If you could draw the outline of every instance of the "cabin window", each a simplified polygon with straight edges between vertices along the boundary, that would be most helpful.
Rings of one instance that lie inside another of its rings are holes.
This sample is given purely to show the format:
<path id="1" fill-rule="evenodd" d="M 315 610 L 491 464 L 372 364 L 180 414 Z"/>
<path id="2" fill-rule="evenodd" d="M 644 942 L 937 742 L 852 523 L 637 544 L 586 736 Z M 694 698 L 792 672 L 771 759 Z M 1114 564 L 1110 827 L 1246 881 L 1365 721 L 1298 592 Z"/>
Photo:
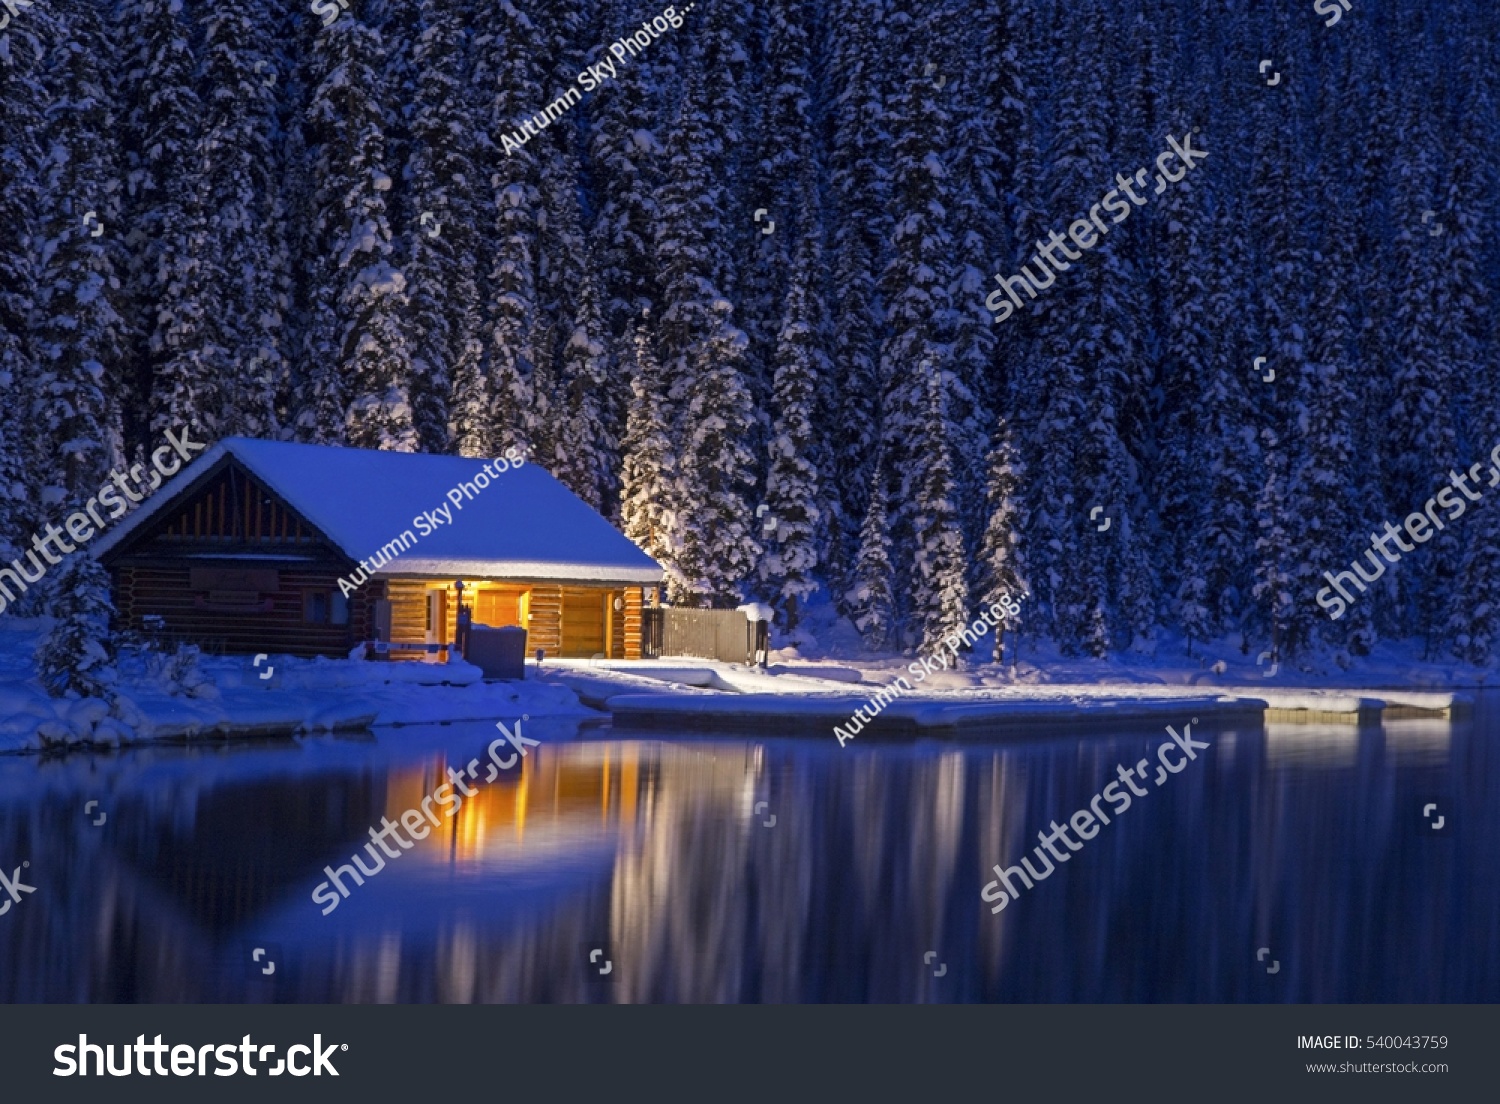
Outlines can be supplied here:
<path id="1" fill-rule="evenodd" d="M 335 625 L 347 625 L 349 621 L 349 606 L 348 597 L 341 592 L 331 594 L 331 623 Z"/>
<path id="2" fill-rule="evenodd" d="M 330 617 L 330 594 L 321 592 L 305 592 L 304 597 L 304 621 L 316 624 L 328 624 Z"/>

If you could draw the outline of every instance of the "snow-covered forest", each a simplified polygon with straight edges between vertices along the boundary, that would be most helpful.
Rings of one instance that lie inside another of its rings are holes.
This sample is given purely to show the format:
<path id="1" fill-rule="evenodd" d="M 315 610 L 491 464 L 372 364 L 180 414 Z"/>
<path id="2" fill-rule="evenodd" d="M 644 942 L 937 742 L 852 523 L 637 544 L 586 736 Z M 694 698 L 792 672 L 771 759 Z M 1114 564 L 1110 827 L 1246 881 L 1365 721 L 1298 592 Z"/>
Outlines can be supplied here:
<path id="1" fill-rule="evenodd" d="M 680 604 L 771 600 L 788 629 L 811 601 L 833 600 L 874 646 L 927 647 L 1005 592 L 1027 592 L 1023 628 L 1085 655 L 1249 632 L 1288 656 L 1410 638 L 1431 654 L 1487 663 L 1500 640 L 1500 491 L 1392 568 L 1336 623 L 1313 600 L 1337 571 L 1500 441 L 1496 143 L 1498 8 L 1489 0 L 1353 6 L 1334 27 L 1305 3 L 1228 0 L 703 0 L 515 151 L 501 145 L 666 6 L 653 0 L 355 0 L 327 26 L 306 1 L 37 0 L 0 9 L 0 560 L 175 427 L 195 421 L 200 441 L 234 434 L 487 457 L 519 445 L 664 562 Z M 984 298 L 1111 186 L 1191 130 L 1209 159 L 1111 234 L 1009 322 L 993 324 Z"/>

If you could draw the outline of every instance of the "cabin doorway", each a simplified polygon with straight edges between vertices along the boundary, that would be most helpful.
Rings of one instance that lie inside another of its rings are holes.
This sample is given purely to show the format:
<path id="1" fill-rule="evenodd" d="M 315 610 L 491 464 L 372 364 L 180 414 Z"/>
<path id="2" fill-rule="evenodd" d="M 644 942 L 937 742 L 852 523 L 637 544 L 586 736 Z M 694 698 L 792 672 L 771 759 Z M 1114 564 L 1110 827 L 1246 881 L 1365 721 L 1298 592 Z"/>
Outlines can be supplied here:
<path id="1" fill-rule="evenodd" d="M 607 626 L 611 592 L 598 589 L 563 588 L 561 598 L 561 656 L 565 658 L 591 658 L 597 655 L 611 656 Z"/>
<path id="2" fill-rule="evenodd" d="M 425 628 L 425 642 L 428 647 L 425 657 L 426 662 L 435 663 L 445 661 L 447 656 L 441 654 L 439 646 L 448 644 L 447 589 L 432 589 L 427 592 L 427 608 Z"/>

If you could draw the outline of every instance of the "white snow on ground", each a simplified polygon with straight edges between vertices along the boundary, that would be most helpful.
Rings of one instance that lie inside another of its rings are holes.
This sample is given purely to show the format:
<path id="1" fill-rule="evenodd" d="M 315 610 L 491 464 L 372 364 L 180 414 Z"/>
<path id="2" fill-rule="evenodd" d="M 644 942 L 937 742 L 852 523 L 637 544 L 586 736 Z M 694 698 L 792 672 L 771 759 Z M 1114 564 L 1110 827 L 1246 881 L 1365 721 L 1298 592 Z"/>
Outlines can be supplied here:
<path id="1" fill-rule="evenodd" d="M 984 705 L 1017 712 L 1177 701 L 1262 701 L 1272 709 L 1351 712 L 1388 703 L 1441 711 L 1471 696 L 1451 691 L 1389 690 L 1366 692 L 1332 689 L 1277 687 L 1273 681 L 1188 685 L 1151 680 L 1123 683 L 1025 682 L 979 671 L 935 671 L 918 685 L 906 666 L 879 661 L 869 664 L 771 663 L 766 670 L 689 658 L 674 658 L 651 661 L 548 661 L 568 671 L 566 681 L 592 700 L 606 701 L 620 695 L 642 696 L 699 695 L 698 706 L 683 705 L 685 711 L 708 709 L 726 693 L 753 696 L 753 709 L 783 716 L 798 711 L 800 701 L 810 712 L 827 713 L 834 702 L 848 702 L 850 712 L 903 674 L 916 692 L 900 694 L 884 711 L 897 716 L 924 703 L 940 707 Z"/>
<path id="2" fill-rule="evenodd" d="M 1394 689 L 1446 691 L 1500 686 L 1500 658 L 1488 668 L 1471 666 L 1442 655 L 1425 658 L 1423 641 L 1382 642 L 1366 657 L 1331 650 L 1290 663 L 1272 664 L 1269 640 L 1244 639 L 1237 633 L 1216 641 L 1187 641 L 1179 634 L 1163 633 L 1145 650 L 1134 650 L 1102 659 L 1064 656 L 1051 641 L 1036 641 L 1026 634 L 1026 603 L 1022 603 L 1021 661 L 1013 668 L 988 662 L 993 653 L 993 638 L 983 637 L 961 671 L 930 675 L 919 689 L 972 685 L 996 687 L 1066 685 L 1122 692 L 1129 685 L 1169 686 L 1250 691 L 1261 697 L 1268 691 L 1323 690 L 1331 687 L 1360 692 Z M 773 650 L 767 659 L 773 671 L 781 667 L 808 676 L 821 667 L 859 670 L 867 681 L 890 681 L 901 675 L 911 676 L 906 667 L 918 656 L 871 653 L 863 648 L 858 632 L 822 597 L 805 607 L 793 646 Z M 773 638 L 772 646 L 787 642 Z"/>
<path id="3" fill-rule="evenodd" d="M 519 717 L 594 717 L 571 690 L 551 679 L 537 679 L 534 667 L 521 682 L 483 682 L 479 669 L 466 663 L 434 664 L 270 657 L 256 668 L 251 657 L 202 657 L 196 673 L 184 678 L 153 677 L 142 658 L 127 653 L 120 664 L 122 683 L 117 701 L 50 698 L 36 681 L 31 657 L 48 622 L 8 619 L 0 628 L 0 753 L 79 744 L 118 746 L 152 740 L 283 734 L 365 728 L 376 725 L 495 720 Z"/>
<path id="4" fill-rule="evenodd" d="M 250 657 L 205 658 L 183 678 L 152 677 L 140 655 L 128 655 L 121 665 L 123 687 L 114 708 L 99 700 L 51 700 L 36 682 L 31 656 L 48 622 L 7 618 L 0 626 L 0 753 L 82 743 L 117 745 L 153 740 L 357 729 L 378 725 L 494 720 L 521 716 L 590 719 L 615 699 L 622 709 L 675 713 L 691 726 L 693 713 L 723 712 L 727 703 L 747 715 L 845 717 L 904 675 L 915 691 L 900 694 L 881 712 L 926 727 L 985 719 L 1140 713 L 1144 711 L 1255 702 L 1272 709 L 1352 716 L 1391 705 L 1438 711 L 1473 700 L 1460 690 L 1500 683 L 1495 672 L 1449 663 L 1422 663 L 1417 648 L 1385 645 L 1343 669 L 1336 662 L 1304 671 L 1243 652 L 1236 642 L 1195 645 L 1192 659 L 1181 641 L 1159 643 L 1154 654 L 1098 660 L 1071 658 L 1031 645 L 1015 667 L 965 660 L 961 669 L 931 670 L 919 683 L 909 669 L 913 656 L 862 654 L 847 624 L 813 622 L 798 633 L 798 647 L 772 651 L 766 669 L 687 658 L 646 661 L 548 661 L 529 665 L 524 682 L 483 682 L 473 666 L 271 657 L 256 669 Z M 837 650 L 821 648 L 819 641 L 837 640 Z"/>

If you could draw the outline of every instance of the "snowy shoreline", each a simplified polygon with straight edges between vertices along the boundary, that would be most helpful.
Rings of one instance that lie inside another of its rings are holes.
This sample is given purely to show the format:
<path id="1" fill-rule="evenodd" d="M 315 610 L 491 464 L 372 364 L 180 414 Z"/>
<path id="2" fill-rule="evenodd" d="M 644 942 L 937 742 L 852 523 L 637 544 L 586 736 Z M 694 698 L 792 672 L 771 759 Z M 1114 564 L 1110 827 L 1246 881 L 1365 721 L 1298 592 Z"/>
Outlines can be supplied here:
<path id="1" fill-rule="evenodd" d="M 1185 714 L 1259 726 L 1264 722 L 1375 723 L 1383 719 L 1463 717 L 1473 706 L 1473 696 L 1453 691 L 1326 688 L 1212 687 L 1134 682 L 988 684 L 980 674 L 959 673 L 927 690 L 893 700 L 865 726 L 864 733 L 880 737 L 945 736 L 977 739 L 1041 731 L 1144 727 L 1173 722 Z M 773 666 L 765 671 L 688 659 L 615 665 L 573 664 L 560 677 L 587 704 L 610 711 L 616 729 L 679 727 L 729 732 L 762 731 L 771 723 L 781 735 L 829 735 L 884 685 L 874 672 L 839 666 Z"/>
<path id="2" fill-rule="evenodd" d="M 172 741 L 202 741 L 358 731 L 380 726 L 508 720 L 526 715 L 584 720 L 600 717 L 565 687 L 549 679 L 531 678 L 521 682 L 486 682 L 478 668 L 463 662 L 444 664 L 294 658 L 274 655 L 257 667 L 250 656 L 202 657 L 185 673 L 148 670 L 140 656 L 121 662 L 122 680 L 113 703 L 96 698 L 51 698 L 37 681 L 31 654 L 46 622 L 13 622 L 0 631 L 0 754 L 124 746 Z"/>
<path id="3" fill-rule="evenodd" d="M 623 731 L 679 729 L 686 735 L 717 731 L 794 737 L 825 736 L 902 672 L 901 657 L 807 659 L 791 651 L 773 653 L 771 666 L 761 669 L 694 659 L 630 661 L 547 661 L 518 682 L 488 682 L 468 663 L 429 664 L 272 657 L 257 667 L 250 657 L 203 657 L 185 671 L 148 670 L 143 658 L 124 663 L 117 700 L 49 698 L 36 680 L 31 654 L 46 622 L 13 622 L 0 636 L 0 754 L 190 741 L 278 737 L 424 724 L 551 718 L 606 722 Z M 1025 664 L 1013 669 L 987 664 L 932 673 L 920 691 L 892 702 L 864 728 L 867 737 L 907 739 L 919 736 L 978 739 L 1031 733 L 1152 727 L 1191 716 L 1248 725 L 1283 722 L 1370 724 L 1383 720 L 1463 718 L 1473 707 L 1473 695 L 1432 683 L 1464 681 L 1435 665 L 1400 664 L 1395 670 L 1372 666 L 1358 687 L 1323 675 L 1323 685 L 1283 685 L 1290 679 L 1236 677 L 1221 665 L 1214 671 L 1058 660 L 1040 668 Z M 1395 681 L 1404 674 L 1411 688 L 1376 688 L 1375 679 Z"/>

